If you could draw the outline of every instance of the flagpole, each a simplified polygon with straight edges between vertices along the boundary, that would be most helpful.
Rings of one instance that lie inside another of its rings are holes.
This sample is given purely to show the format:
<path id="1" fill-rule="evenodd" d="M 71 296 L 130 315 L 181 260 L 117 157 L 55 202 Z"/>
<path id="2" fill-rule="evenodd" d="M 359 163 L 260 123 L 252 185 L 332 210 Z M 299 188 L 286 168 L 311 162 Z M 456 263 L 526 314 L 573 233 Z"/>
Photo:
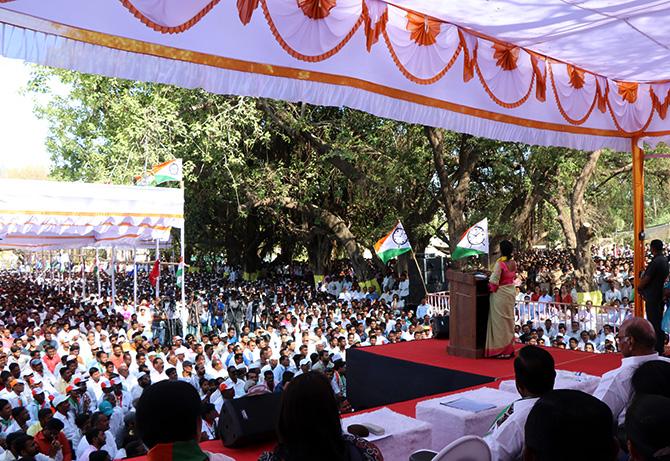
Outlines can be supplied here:
<path id="1" fill-rule="evenodd" d="M 137 281 L 137 259 L 136 248 L 134 248 L 133 251 L 133 292 L 134 306 L 135 312 L 137 309 L 137 296 L 138 292 Z"/>
<path id="2" fill-rule="evenodd" d="M 112 264 L 111 273 L 111 282 L 112 302 L 112 308 L 116 309 L 116 298 L 115 275 L 115 248 L 116 247 L 112 246 L 111 253 L 111 266 Z"/>
<path id="3" fill-rule="evenodd" d="M 186 277 L 185 250 L 185 218 L 180 230 L 181 236 L 181 265 L 182 271 L 181 294 L 181 308 L 186 310 L 185 297 L 185 281 Z M 184 182 L 183 179 L 180 183 L 180 188 L 182 191 L 182 198 L 184 193 Z M 185 328 L 185 326 L 182 327 Z"/>
<path id="4" fill-rule="evenodd" d="M 155 295 L 157 304 L 156 307 L 158 307 L 160 296 L 160 244 L 158 238 L 156 241 L 156 259 L 158 262 L 158 275 L 156 279 Z"/>
<path id="5" fill-rule="evenodd" d="M 98 294 L 98 298 L 102 297 L 101 296 L 101 288 L 100 273 L 99 252 L 99 248 L 95 247 L 95 265 L 94 269 L 96 273 L 97 288 Z"/>
<path id="6" fill-rule="evenodd" d="M 82 298 L 83 300 L 86 296 L 86 282 L 85 263 L 85 259 L 83 255 L 81 255 L 81 266 L 82 286 Z"/>
<path id="7" fill-rule="evenodd" d="M 417 261 L 415 253 L 412 248 L 411 250 L 412 256 L 413 261 L 414 261 L 423 286 L 424 290 L 424 296 L 428 293 L 424 278 Z"/>

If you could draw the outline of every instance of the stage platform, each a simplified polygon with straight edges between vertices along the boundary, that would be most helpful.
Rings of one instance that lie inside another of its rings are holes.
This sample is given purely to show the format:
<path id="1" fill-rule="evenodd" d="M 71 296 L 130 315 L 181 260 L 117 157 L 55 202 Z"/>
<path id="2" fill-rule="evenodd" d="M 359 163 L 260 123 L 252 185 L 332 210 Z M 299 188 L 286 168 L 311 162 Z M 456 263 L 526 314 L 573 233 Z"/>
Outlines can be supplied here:
<path id="1" fill-rule="evenodd" d="M 371 399 L 354 414 L 367 412 L 384 405 L 396 412 L 414 418 L 416 404 L 424 400 L 479 387 L 498 387 L 500 381 L 514 378 L 513 360 L 483 359 L 468 359 L 449 356 L 446 351 L 448 340 L 426 340 L 414 342 L 406 342 L 390 345 L 359 348 L 347 351 L 348 394 L 350 398 Z M 598 376 L 621 365 L 620 354 L 596 354 L 551 348 L 547 348 L 554 358 L 557 369 L 586 373 Z M 272 449 L 274 442 L 266 443 L 241 449 L 230 449 L 223 447 L 220 440 L 202 443 L 203 449 L 213 452 L 224 453 L 239 461 L 256 461 L 261 452 Z M 373 400 L 389 402 L 377 405 L 369 405 Z M 133 458 L 138 461 L 146 458 Z M 432 392 L 424 393 L 428 389 Z"/>

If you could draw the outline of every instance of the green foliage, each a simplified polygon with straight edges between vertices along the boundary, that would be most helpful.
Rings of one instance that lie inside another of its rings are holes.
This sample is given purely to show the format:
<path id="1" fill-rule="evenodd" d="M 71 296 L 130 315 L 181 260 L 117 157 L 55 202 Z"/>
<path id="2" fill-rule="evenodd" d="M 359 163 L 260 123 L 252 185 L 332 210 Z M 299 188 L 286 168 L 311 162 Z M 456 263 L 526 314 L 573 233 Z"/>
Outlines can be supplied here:
<path id="1" fill-rule="evenodd" d="M 187 237 L 192 254 L 226 255 L 233 263 L 256 263 L 279 246 L 293 249 L 293 255 L 300 254 L 315 235 L 333 235 L 319 216 L 307 211 L 313 205 L 340 217 L 361 245 L 369 247 L 400 219 L 409 233 L 414 246 L 422 249 L 450 211 L 440 201 L 440 191 L 431 148 L 423 127 L 387 120 L 353 110 L 209 94 L 205 92 L 36 67 L 28 91 L 51 95 L 51 102 L 35 109 L 51 125 L 47 145 L 54 165 L 50 175 L 56 179 L 128 184 L 145 169 L 172 158 L 183 158 L 185 172 Z M 585 153 L 556 148 L 533 147 L 470 137 L 466 142 L 479 153 L 463 213 L 470 224 L 487 216 L 494 235 L 513 235 L 526 242 L 563 238 L 554 213 L 545 198 L 571 190 L 586 161 Z M 603 235 L 632 226 L 630 172 L 611 175 L 631 161 L 629 155 L 606 152 L 586 193 L 589 215 L 596 230 Z M 670 197 L 668 160 L 648 161 L 647 194 L 656 203 L 650 221 L 668 220 L 670 214 L 664 205 Z M 446 167 L 451 174 L 459 169 L 458 151 L 463 138 L 457 133 L 446 133 Z M 526 223 L 514 221 L 523 204 L 539 196 Z M 59 96 L 49 85 L 55 78 L 71 89 L 67 96 Z"/>

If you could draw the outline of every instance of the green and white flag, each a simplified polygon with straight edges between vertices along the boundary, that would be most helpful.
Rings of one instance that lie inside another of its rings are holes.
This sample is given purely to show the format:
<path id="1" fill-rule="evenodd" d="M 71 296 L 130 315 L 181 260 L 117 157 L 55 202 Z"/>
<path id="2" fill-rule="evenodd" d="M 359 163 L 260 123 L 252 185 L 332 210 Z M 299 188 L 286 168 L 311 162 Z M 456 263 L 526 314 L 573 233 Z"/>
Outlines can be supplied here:
<path id="1" fill-rule="evenodd" d="M 179 288 L 183 287 L 184 279 L 184 266 L 183 259 L 180 258 L 179 264 L 176 273 L 176 283 Z"/>
<path id="2" fill-rule="evenodd" d="M 488 223 L 486 218 L 467 229 L 451 256 L 452 260 L 460 259 L 471 256 L 475 256 L 489 253 Z"/>
<path id="3" fill-rule="evenodd" d="M 400 255 L 412 250 L 406 233 L 401 223 L 400 222 L 383 238 L 378 241 L 374 246 L 375 252 L 384 263 Z"/>

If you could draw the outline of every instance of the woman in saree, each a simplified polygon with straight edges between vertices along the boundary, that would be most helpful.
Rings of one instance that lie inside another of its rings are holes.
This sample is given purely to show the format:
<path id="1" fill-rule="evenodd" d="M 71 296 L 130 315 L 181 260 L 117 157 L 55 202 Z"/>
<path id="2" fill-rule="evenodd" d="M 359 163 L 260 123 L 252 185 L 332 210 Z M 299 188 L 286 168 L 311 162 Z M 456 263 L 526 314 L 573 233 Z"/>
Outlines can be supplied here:
<path id="1" fill-rule="evenodd" d="M 493 358 L 510 358 L 514 356 L 514 325 L 515 289 L 514 282 L 516 275 L 517 265 L 513 258 L 513 246 L 511 242 L 505 240 L 500 243 L 501 256 L 496 262 L 489 281 L 490 295 L 490 308 L 487 329 L 485 356 Z"/>

